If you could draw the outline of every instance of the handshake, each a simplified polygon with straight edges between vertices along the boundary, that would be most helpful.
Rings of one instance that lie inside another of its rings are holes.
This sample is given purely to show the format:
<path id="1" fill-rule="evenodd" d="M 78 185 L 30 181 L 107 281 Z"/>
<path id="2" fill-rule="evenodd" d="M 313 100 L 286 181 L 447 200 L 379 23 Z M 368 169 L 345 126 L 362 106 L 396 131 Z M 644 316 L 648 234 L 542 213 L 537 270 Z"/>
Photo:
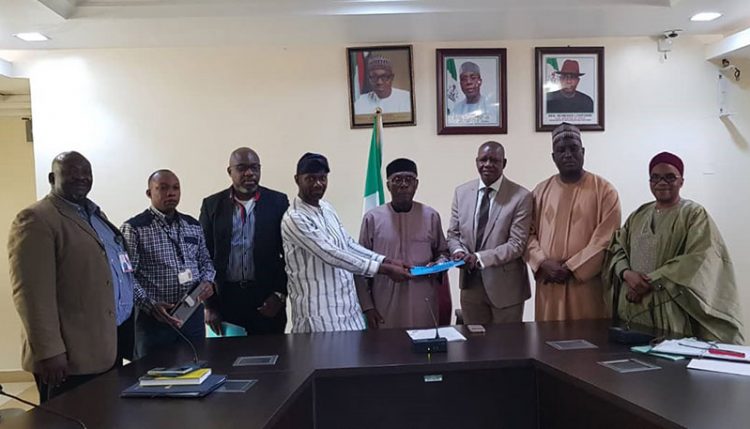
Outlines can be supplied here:
<path id="1" fill-rule="evenodd" d="M 402 261 L 385 258 L 381 264 L 377 273 L 385 275 L 395 282 L 404 282 L 414 278 L 410 272 L 411 266 L 406 264 Z"/>

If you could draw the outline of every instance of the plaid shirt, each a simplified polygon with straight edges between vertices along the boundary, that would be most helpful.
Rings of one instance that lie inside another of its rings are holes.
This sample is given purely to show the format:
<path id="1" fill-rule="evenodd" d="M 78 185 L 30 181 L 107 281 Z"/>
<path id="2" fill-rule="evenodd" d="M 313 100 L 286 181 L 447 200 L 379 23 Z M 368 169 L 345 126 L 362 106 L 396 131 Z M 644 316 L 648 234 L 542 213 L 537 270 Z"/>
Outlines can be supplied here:
<path id="1" fill-rule="evenodd" d="M 137 282 L 134 292 L 136 304 L 141 308 L 150 309 L 156 301 L 171 304 L 177 303 L 185 293 L 201 282 L 214 282 L 215 273 L 200 224 L 197 220 L 185 214 L 178 213 L 170 223 L 164 214 L 152 207 L 125 222 L 121 228 L 126 241 L 129 254 Z M 180 285 L 178 278 L 178 274 L 188 268 L 192 273 L 193 281 Z"/>

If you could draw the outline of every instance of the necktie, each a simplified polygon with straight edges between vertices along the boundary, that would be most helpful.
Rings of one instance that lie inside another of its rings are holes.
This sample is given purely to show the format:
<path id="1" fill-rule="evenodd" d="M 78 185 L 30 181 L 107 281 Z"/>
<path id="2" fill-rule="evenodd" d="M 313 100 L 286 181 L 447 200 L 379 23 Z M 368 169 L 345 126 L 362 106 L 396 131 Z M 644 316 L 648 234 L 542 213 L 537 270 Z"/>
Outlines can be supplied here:
<path id="1" fill-rule="evenodd" d="M 476 239 L 475 251 L 479 251 L 482 244 L 489 216 L 490 204 L 490 196 L 492 189 L 488 187 L 483 188 L 484 193 L 481 201 L 479 210 L 477 218 Z"/>

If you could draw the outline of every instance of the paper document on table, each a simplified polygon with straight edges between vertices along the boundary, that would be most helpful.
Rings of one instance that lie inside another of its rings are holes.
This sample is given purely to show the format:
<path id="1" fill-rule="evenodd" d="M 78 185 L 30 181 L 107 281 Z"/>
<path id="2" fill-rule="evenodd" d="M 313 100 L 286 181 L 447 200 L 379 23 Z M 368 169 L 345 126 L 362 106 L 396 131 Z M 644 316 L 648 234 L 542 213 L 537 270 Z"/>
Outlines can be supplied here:
<path id="1" fill-rule="evenodd" d="M 695 338 L 685 338 L 674 340 L 666 340 L 653 347 L 651 351 L 655 352 L 707 358 L 727 360 L 743 362 L 750 362 L 750 347 L 696 340 Z"/>
<path id="2" fill-rule="evenodd" d="M 465 337 L 453 327 L 442 327 L 438 329 L 439 337 L 445 338 L 448 342 L 457 341 L 466 341 L 466 337 Z M 429 339 L 435 338 L 435 331 L 434 327 L 429 329 L 425 329 L 407 330 L 406 332 L 412 340 Z"/>
<path id="3" fill-rule="evenodd" d="M 450 268 L 463 266 L 465 261 L 461 260 L 456 261 L 450 261 L 433 265 L 428 267 L 426 266 L 416 266 L 411 268 L 410 273 L 414 276 L 419 276 L 433 274 L 438 273 L 449 270 Z"/>
<path id="4" fill-rule="evenodd" d="M 705 359 L 692 359 L 686 368 L 715 372 L 740 375 L 746 376 L 750 376 L 750 364 L 746 363 L 721 361 Z"/>

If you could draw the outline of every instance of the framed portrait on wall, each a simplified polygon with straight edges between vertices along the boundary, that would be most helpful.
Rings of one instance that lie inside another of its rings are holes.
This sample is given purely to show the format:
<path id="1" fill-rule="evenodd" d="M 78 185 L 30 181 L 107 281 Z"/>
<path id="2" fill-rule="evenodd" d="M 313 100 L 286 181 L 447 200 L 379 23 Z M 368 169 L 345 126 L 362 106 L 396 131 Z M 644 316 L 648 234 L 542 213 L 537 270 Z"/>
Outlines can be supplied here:
<path id="1" fill-rule="evenodd" d="M 507 134 L 507 109 L 506 48 L 494 48 L 492 49 L 436 49 L 437 100 L 437 134 Z"/>
<path id="2" fill-rule="evenodd" d="M 574 124 L 584 131 L 604 131 L 604 47 L 537 47 L 535 50 L 536 86 L 536 131 L 550 131 L 563 122 Z"/>
<path id="3" fill-rule="evenodd" d="M 412 57 L 412 45 L 404 46 L 387 46 L 347 48 L 347 56 L 349 83 L 351 128 L 371 127 L 376 108 L 382 109 L 383 126 L 399 126 L 416 125 Z"/>

